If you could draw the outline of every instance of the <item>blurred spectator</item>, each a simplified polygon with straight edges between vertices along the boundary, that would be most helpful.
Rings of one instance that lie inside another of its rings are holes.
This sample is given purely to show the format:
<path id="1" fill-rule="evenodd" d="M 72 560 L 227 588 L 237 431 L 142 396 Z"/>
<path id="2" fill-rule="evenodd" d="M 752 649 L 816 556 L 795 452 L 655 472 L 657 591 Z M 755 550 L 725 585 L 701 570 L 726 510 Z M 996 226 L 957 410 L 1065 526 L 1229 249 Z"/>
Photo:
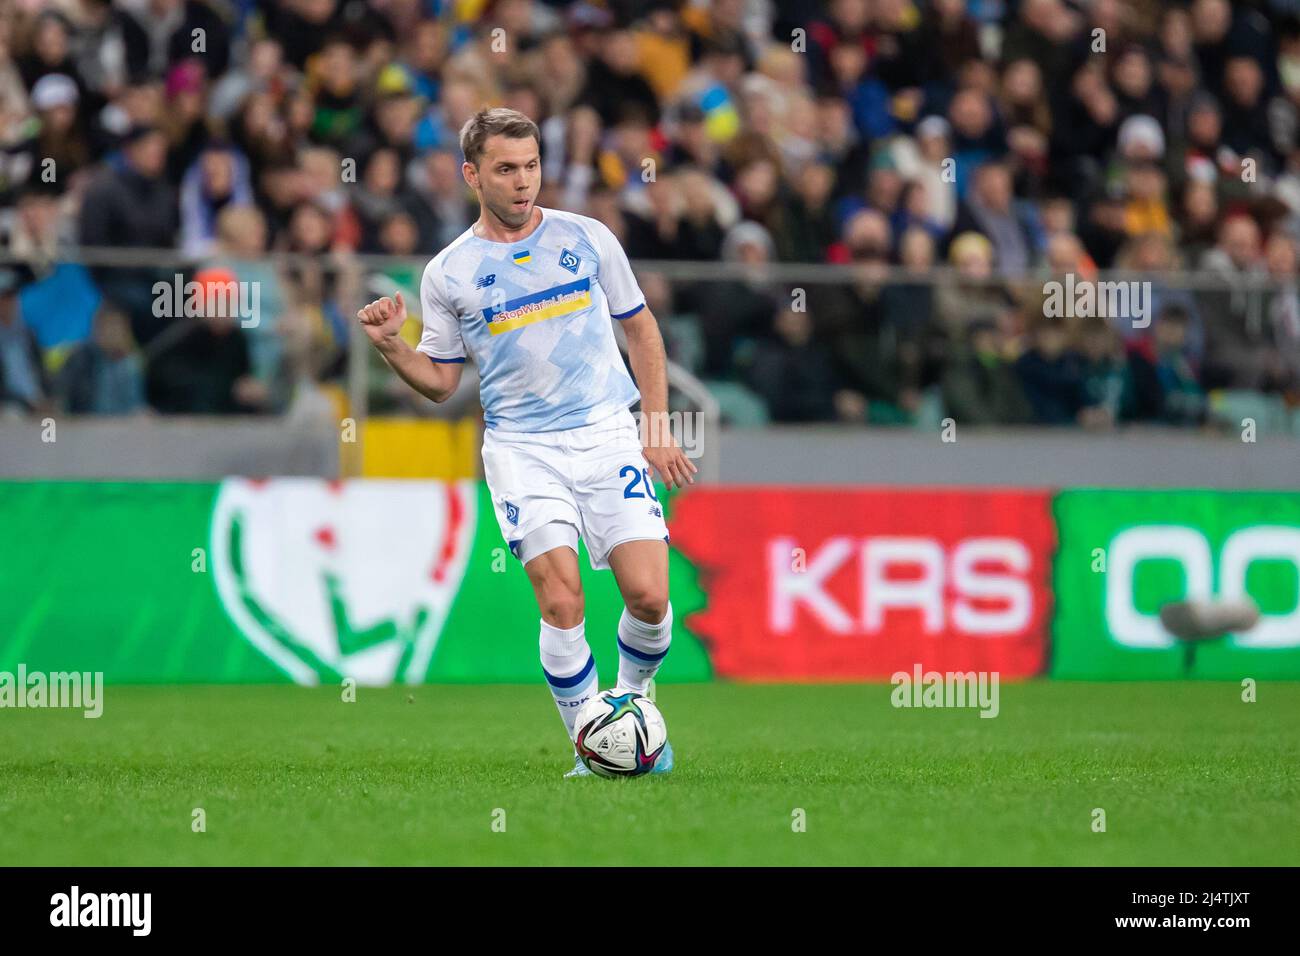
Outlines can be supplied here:
<path id="1" fill-rule="evenodd" d="M 128 132 L 123 145 L 124 163 L 121 169 L 106 168 L 89 187 L 83 202 L 80 223 L 80 243 L 84 246 L 119 249 L 171 247 L 175 239 L 178 214 L 175 190 L 164 177 L 167 153 L 167 140 L 161 131 L 152 126 L 135 126 Z M 92 273 L 107 298 L 128 312 L 136 339 L 145 345 L 162 328 L 153 315 L 152 300 L 153 270 L 146 267 L 129 269 L 96 268 Z"/>
<path id="2" fill-rule="evenodd" d="M 77 85 L 72 79 L 62 73 L 46 73 L 32 87 L 31 104 L 37 115 L 39 126 L 33 145 L 39 161 L 37 168 L 32 170 L 32 178 L 42 182 L 67 184 L 75 180 L 76 174 L 91 162 L 92 150 L 78 110 L 80 95 Z"/>
<path id="3" fill-rule="evenodd" d="M 169 414 L 229 414 L 257 412 L 268 404 L 270 396 L 266 385 L 254 376 L 247 343 L 240 330 L 238 317 L 221 304 L 230 301 L 215 292 L 215 287 L 237 283 L 235 273 L 225 269 L 208 269 L 195 274 L 192 281 L 203 290 L 203 315 L 197 318 L 179 318 L 151 344 L 146 385 L 149 404 L 157 411 Z"/>
<path id="4" fill-rule="evenodd" d="M 1128 238 L 1125 204 L 1118 196 L 1103 194 L 1095 197 L 1087 207 L 1087 218 L 1080 224 L 1079 235 L 1089 255 L 1099 268 L 1108 269 L 1113 267 L 1117 256 Z"/>
<path id="5" fill-rule="evenodd" d="M 1116 268 L 1140 275 L 1143 280 L 1150 283 L 1149 320 L 1169 306 L 1177 305 L 1187 317 L 1186 349 L 1193 361 L 1199 363 L 1204 356 L 1206 333 L 1205 325 L 1196 297 L 1190 289 L 1169 286 L 1168 276 L 1179 264 L 1176 251 L 1170 239 L 1164 235 L 1149 233 L 1137 237 L 1123 248 L 1116 262 Z M 1151 336 L 1151 322 L 1139 323 L 1140 315 L 1112 316 L 1112 325 L 1117 328 L 1126 343 Z"/>
<path id="6" fill-rule="evenodd" d="M 1130 350 L 1136 418 L 1174 425 L 1194 425 L 1203 422 L 1206 408 L 1205 396 L 1186 350 L 1187 315 L 1179 306 L 1169 306 L 1154 318 L 1152 336 Z"/>
<path id="7" fill-rule="evenodd" d="M 853 283 L 834 287 L 821 292 L 813 309 L 822 336 L 832 347 L 843 384 L 873 402 L 872 420 L 900 422 L 916 410 L 919 399 L 914 389 L 920 361 L 911 318 L 900 313 L 901 299 L 891 299 L 886 293 L 893 236 L 887 219 L 879 212 L 869 208 L 855 213 L 845 225 L 841 253 L 852 265 Z M 908 348 L 898 348 L 901 340 L 908 341 Z"/>
<path id="8" fill-rule="evenodd" d="M 1002 275 L 1008 277 L 1020 277 L 1031 267 L 1036 259 L 1035 241 L 1032 228 L 1014 207 L 1011 176 L 1009 170 L 1001 163 L 986 163 L 976 170 L 970 195 L 959 214 L 954 228 L 955 232 L 975 231 L 984 235 L 993 245 L 996 269 Z"/>
<path id="9" fill-rule="evenodd" d="M 1212 181 L 1193 179 L 1187 183 L 1183 193 L 1179 230 L 1182 248 L 1189 263 L 1198 263 L 1216 242 L 1219 213 L 1218 201 Z"/>
<path id="10" fill-rule="evenodd" d="M 807 263 L 823 261 L 835 235 L 835 224 L 831 204 L 831 196 L 836 176 L 830 166 L 819 163 L 809 163 L 803 167 L 794 186 L 793 195 L 787 196 L 781 205 L 774 237 L 778 251 L 778 256 L 782 261 Z"/>
<path id="11" fill-rule="evenodd" d="M 1107 429 L 1131 417 L 1134 399 L 1132 371 L 1125 352 L 1123 341 L 1112 326 L 1105 322 L 1093 320 L 1086 323 L 1083 329 L 1081 350 L 1082 368 L 1082 406 L 1079 418 L 1080 424 L 1091 429 Z"/>
<path id="12" fill-rule="evenodd" d="M 638 282 L 645 296 L 647 305 L 658 321 L 663 334 L 668 359 L 697 375 L 703 367 L 705 345 L 698 317 L 692 314 L 679 312 L 676 306 L 672 285 L 662 273 L 644 270 L 638 276 Z"/>
<path id="13" fill-rule="evenodd" d="M 900 168 L 911 180 L 924 186 L 930 220 L 938 225 L 945 233 L 952 228 L 957 212 L 956 166 L 950 150 L 950 124 L 941 116 L 928 116 L 916 125 L 914 151 L 909 140 L 901 140 L 895 148 L 895 155 L 900 157 Z"/>
<path id="14" fill-rule="evenodd" d="M 68 254 L 75 244 L 74 221 L 66 212 L 66 203 L 58 193 L 34 183 L 29 183 L 19 191 L 15 204 L 14 215 L 9 225 L 8 241 L 10 253 L 35 268 L 43 268 L 59 257 Z"/>
<path id="15" fill-rule="evenodd" d="M 416 199 L 408 194 L 402 180 L 401 156 L 396 149 L 383 147 L 371 153 L 365 164 L 358 188 L 352 192 L 352 199 L 361 230 L 360 252 L 380 252 L 380 233 L 387 221 L 400 214 L 410 217 L 410 210 L 417 208 Z"/>
<path id="16" fill-rule="evenodd" d="M 1057 86 L 1063 78 L 1071 58 L 1069 42 L 1081 27 L 1079 16 L 1059 0 L 1027 0 L 1019 5 L 1020 16 L 1009 25 L 1003 45 L 1003 56 L 1009 60 L 1028 58 L 1036 64 L 1049 87 Z"/>
<path id="17" fill-rule="evenodd" d="M 944 282 L 936 292 L 936 316 L 942 335 L 955 347 L 966 341 L 966 327 L 980 319 L 993 322 L 1013 303 L 1009 291 L 993 274 L 993 248 L 988 239 L 978 232 L 966 232 L 957 236 L 951 244 L 949 258 L 957 273 L 956 280 Z"/>
<path id="18" fill-rule="evenodd" d="M 190 169 L 210 140 L 205 114 L 206 97 L 204 68 L 197 59 L 186 59 L 173 66 L 167 74 L 165 88 L 166 105 L 160 123 L 169 141 L 167 172 L 170 181 L 179 186 L 185 173 Z"/>
<path id="19" fill-rule="evenodd" d="M 121 11 L 119 22 L 127 73 L 132 76 L 150 75 L 161 76 L 172 65 L 194 54 L 195 30 L 203 37 L 203 53 L 210 76 L 219 75 L 227 69 L 230 52 L 230 35 L 225 22 L 211 7 L 196 0 L 119 0 L 118 6 Z"/>
<path id="20" fill-rule="evenodd" d="M 723 231 L 718 220 L 709 182 L 699 173 L 686 171 L 668 179 L 648 184 L 643 193 L 643 202 L 635 203 L 636 211 L 629 210 L 626 214 L 626 248 L 629 255 L 638 258 L 666 260 L 677 259 L 707 260 L 717 258 L 723 242 Z"/>
<path id="21" fill-rule="evenodd" d="M 281 43 L 274 37 L 264 37 L 250 42 L 246 62 L 233 64 L 231 69 L 215 78 L 208 101 L 208 113 L 212 118 L 224 121 L 233 117 L 241 105 L 253 92 L 272 92 L 277 85 L 284 82 L 286 71 Z"/>
<path id="22" fill-rule="evenodd" d="M 217 240 L 214 264 L 232 271 L 237 281 L 256 291 L 257 314 L 249 324 L 241 323 L 241 331 L 247 336 L 251 372 L 267 389 L 272 409 L 283 410 L 289 399 L 283 365 L 285 346 L 281 321 L 287 306 L 284 284 L 275 265 L 266 259 L 267 229 L 264 217 L 255 206 L 229 205 L 221 210 L 216 222 Z"/>
<path id="23" fill-rule="evenodd" d="M 1274 343 L 1282 356 L 1289 356 L 1295 369 L 1300 372 L 1300 367 L 1295 364 L 1300 355 L 1300 292 L 1297 288 L 1297 244 L 1293 238 L 1282 232 L 1276 232 L 1269 239 L 1266 248 L 1266 263 L 1269 277 L 1278 284 L 1268 297 L 1266 311 Z"/>
<path id="24" fill-rule="evenodd" d="M 218 214 L 227 206 L 246 206 L 252 204 L 253 198 L 247 160 L 237 150 L 215 145 L 202 152 L 183 177 L 180 192 L 181 249 L 189 255 L 202 256 L 209 254 L 216 244 Z"/>
<path id="25" fill-rule="evenodd" d="M 60 388 L 66 410 L 73 414 L 126 415 L 144 410 L 144 380 L 142 364 L 131 336 L 129 319 L 121 311 L 110 306 L 100 310 L 95 319 L 93 337 L 75 348 L 64 363 L 59 374 Z"/>
<path id="26" fill-rule="evenodd" d="M 732 371 L 736 350 L 770 330 L 776 306 L 775 293 L 764 266 L 772 260 L 774 245 L 771 237 L 763 227 L 754 222 L 741 222 L 727 232 L 722 247 L 722 261 L 744 264 L 745 278 L 699 283 L 688 297 L 691 310 L 702 317 L 705 346 L 704 373 L 710 377 L 727 378 Z"/>
<path id="27" fill-rule="evenodd" d="M 1080 412 L 1086 407 L 1081 356 L 1069 346 L 1069 335 L 1064 325 L 1057 321 L 1041 320 L 1033 332 L 1031 347 L 1017 360 L 1015 368 L 1036 422 L 1048 425 L 1070 425 L 1078 423 Z"/>
<path id="28" fill-rule="evenodd" d="M 1096 276 L 1096 267 L 1084 248 L 1078 237 L 1068 232 L 1060 232 L 1050 236 L 1047 243 L 1046 266 L 1049 273 L 1054 276 L 1059 276 L 1072 273 L 1080 277 L 1091 278 Z"/>
<path id="29" fill-rule="evenodd" d="M 923 21 L 923 27 L 930 36 L 929 51 L 929 84 L 933 87 L 943 88 L 954 84 L 963 65 L 980 57 L 979 37 L 977 24 L 967 13 L 965 0 L 935 0 L 930 18 Z"/>
<path id="30" fill-rule="evenodd" d="M 654 125 L 658 123 L 660 112 L 656 93 L 639 69 L 639 57 L 636 37 L 629 30 L 613 29 L 604 34 L 599 45 L 599 56 L 588 65 L 587 85 L 580 97 L 581 102 L 595 109 L 604 125 L 610 128 L 627 118 L 635 118 Z"/>
<path id="31" fill-rule="evenodd" d="M 441 150 L 427 153 L 417 171 L 413 184 L 417 198 L 425 204 L 433 225 L 433 233 L 424 238 L 430 249 L 439 249 L 448 244 L 468 228 L 476 217 L 476 212 L 472 207 L 472 196 L 467 192 L 468 188 L 462 179 L 457 155 Z"/>
<path id="32" fill-rule="evenodd" d="M 1006 150 L 1005 138 L 996 122 L 996 116 L 986 96 L 977 89 L 966 88 L 958 91 L 952 99 L 947 115 L 952 133 L 951 146 L 957 196 L 960 200 L 966 197 L 974 170 L 1003 156 Z"/>
<path id="33" fill-rule="evenodd" d="M 765 401 L 775 422 L 805 422 L 832 420 L 843 410 L 849 418 L 860 420 L 865 407 L 860 396 L 837 387 L 838 381 L 831 355 L 825 347 L 813 340 L 813 321 L 806 312 L 783 309 L 776 316 L 773 337 L 760 344 L 750 367 L 749 384 Z"/>
<path id="34" fill-rule="evenodd" d="M 1051 147 L 1053 187 L 1082 199 L 1100 187 L 1104 159 L 1115 147 L 1119 125 L 1122 119 L 1118 98 L 1107 83 L 1104 69 L 1096 59 L 1083 62 L 1068 81 L 1068 88 L 1048 82 L 1049 88 L 1063 90 L 1055 110 Z"/>
<path id="35" fill-rule="evenodd" d="M 1166 178 L 1156 162 L 1133 162 L 1125 170 L 1125 192 L 1127 199 L 1124 211 L 1125 230 L 1129 235 L 1152 234 L 1171 235 L 1171 217 L 1167 207 L 1165 190 Z"/>
<path id="36" fill-rule="evenodd" d="M 1211 331 L 1206 350 L 1206 359 L 1203 370 L 1205 388 L 1251 388 L 1258 384 L 1261 372 L 1257 358 L 1267 346 L 1259 306 L 1259 297 L 1262 291 L 1257 282 L 1266 274 L 1261 255 L 1261 240 L 1259 226 L 1250 215 L 1239 214 L 1228 218 L 1220 226 L 1217 244 L 1202 256 L 1201 267 L 1218 278 L 1220 285 L 1203 293 L 1201 298 L 1208 312 L 1218 318 Z"/>
<path id="37" fill-rule="evenodd" d="M 1265 100 L 1265 79 L 1259 63 L 1250 56 L 1238 55 L 1228 58 L 1224 67 L 1225 122 L 1223 132 L 1223 143 L 1239 157 L 1253 157 L 1259 164 L 1259 172 L 1265 176 L 1276 172 L 1280 157 L 1273 138 Z"/>
<path id="38" fill-rule="evenodd" d="M 960 425 L 1022 424 L 1031 421 L 1031 409 L 1025 397 L 1015 368 L 998 345 L 999 332 L 996 323 L 987 319 L 976 319 L 967 328 L 965 342 L 954 350 L 950 361 L 946 363 L 942 378 L 942 395 L 946 412 Z"/>
<path id="39" fill-rule="evenodd" d="M 11 253 L 24 264 L 30 280 L 23 285 L 19 294 L 20 309 L 48 361 L 56 365 L 62 358 L 62 350 L 88 337 L 93 316 L 100 303 L 100 292 L 85 267 L 70 259 L 72 223 L 64 211 L 66 200 L 36 184 L 30 183 L 20 192 L 9 238 Z"/>
<path id="40" fill-rule="evenodd" d="M 43 366 L 42 355 L 35 336 L 23 319 L 19 303 L 18 291 L 22 278 L 15 268 L 0 269 L 0 414 L 40 413 L 49 409 L 50 390 Z"/>

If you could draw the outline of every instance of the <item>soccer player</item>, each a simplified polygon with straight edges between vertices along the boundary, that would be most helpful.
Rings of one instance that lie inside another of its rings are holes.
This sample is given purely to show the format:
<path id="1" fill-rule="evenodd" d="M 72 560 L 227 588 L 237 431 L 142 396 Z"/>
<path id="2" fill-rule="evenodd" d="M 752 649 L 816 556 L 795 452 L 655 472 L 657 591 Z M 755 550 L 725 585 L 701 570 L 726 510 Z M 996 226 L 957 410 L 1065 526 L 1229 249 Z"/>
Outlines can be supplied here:
<path id="1" fill-rule="evenodd" d="M 577 557 L 579 537 L 585 537 L 592 569 L 612 568 L 626 607 L 616 628 L 619 657 L 617 689 L 644 694 L 669 649 L 673 617 L 668 591 L 668 534 L 651 478 L 658 474 L 668 487 L 685 487 L 696 470 L 673 439 L 667 425 L 666 357 L 660 333 L 619 243 L 605 225 L 591 218 L 536 206 L 541 176 L 539 127 L 518 111 L 499 108 L 478 112 L 461 130 L 462 174 L 481 204 L 479 220 L 429 262 L 421 282 L 422 339 L 415 349 L 398 336 L 407 314 L 401 293 L 373 301 L 357 313 L 370 340 L 401 379 L 436 403 L 455 393 L 467 354 L 478 366 L 486 429 L 481 453 L 501 534 L 526 571 L 541 611 L 540 654 L 544 674 L 572 741 L 577 710 L 599 690 L 595 664 L 585 634 L 584 602 Z M 628 376 L 615 339 L 611 319 L 622 323 L 635 382 Z M 651 773 L 672 770 L 672 747 L 666 746 Z M 640 397 L 642 431 L 628 408 Z M 571 776 L 590 773 L 576 756 Z"/>

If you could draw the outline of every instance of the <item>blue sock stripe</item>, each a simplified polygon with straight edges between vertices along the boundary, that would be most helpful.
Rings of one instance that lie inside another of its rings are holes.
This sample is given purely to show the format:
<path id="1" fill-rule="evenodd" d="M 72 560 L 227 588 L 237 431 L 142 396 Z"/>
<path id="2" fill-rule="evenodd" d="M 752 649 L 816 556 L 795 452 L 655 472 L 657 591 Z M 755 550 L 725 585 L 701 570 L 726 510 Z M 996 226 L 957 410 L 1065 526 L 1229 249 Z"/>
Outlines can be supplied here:
<path id="1" fill-rule="evenodd" d="M 594 672 L 586 683 L 570 688 L 564 689 L 548 685 L 554 698 L 565 699 L 589 696 L 597 690 L 597 678 Z"/>
<path id="2" fill-rule="evenodd" d="M 668 647 L 661 652 L 655 653 L 632 648 L 619 637 L 617 641 L 619 652 L 626 656 L 643 663 L 650 664 L 658 663 L 665 657 L 668 652 Z"/>
<path id="3" fill-rule="evenodd" d="M 594 657 L 589 654 L 587 661 L 581 670 L 574 675 L 567 677 L 558 677 L 551 674 L 543 667 L 544 677 L 554 690 L 564 690 L 572 688 L 580 688 L 594 670 L 595 666 Z M 572 696 L 566 694 L 562 696 Z"/>

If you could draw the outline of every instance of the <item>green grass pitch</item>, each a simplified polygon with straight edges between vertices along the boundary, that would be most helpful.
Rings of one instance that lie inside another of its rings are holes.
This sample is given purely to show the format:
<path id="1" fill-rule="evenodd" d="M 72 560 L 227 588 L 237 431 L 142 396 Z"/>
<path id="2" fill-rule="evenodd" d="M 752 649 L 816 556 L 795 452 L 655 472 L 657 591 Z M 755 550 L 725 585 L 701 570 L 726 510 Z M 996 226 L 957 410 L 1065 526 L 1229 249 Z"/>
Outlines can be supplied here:
<path id="1" fill-rule="evenodd" d="M 356 703 L 342 702 L 339 688 L 249 687 L 107 687 L 103 717 L 91 721 L 72 711 L 0 710 L 0 864 L 73 865 L 274 864 L 963 864 L 1204 865 L 1300 864 L 1300 683 L 1260 683 L 1257 703 L 1242 703 L 1240 686 L 1227 683 L 1034 683 L 1002 684 L 1000 716 L 982 720 L 974 710 L 906 710 L 890 707 L 888 685 L 765 686 L 724 684 L 663 685 L 658 693 L 679 761 L 673 774 L 632 780 L 562 779 L 571 755 L 546 688 L 454 685 L 358 690 Z M 206 833 L 191 830 L 195 807 L 206 812 Z M 1106 832 L 1093 832 L 1094 807 L 1105 810 Z M 803 810 L 807 828 L 796 833 L 796 810 Z"/>

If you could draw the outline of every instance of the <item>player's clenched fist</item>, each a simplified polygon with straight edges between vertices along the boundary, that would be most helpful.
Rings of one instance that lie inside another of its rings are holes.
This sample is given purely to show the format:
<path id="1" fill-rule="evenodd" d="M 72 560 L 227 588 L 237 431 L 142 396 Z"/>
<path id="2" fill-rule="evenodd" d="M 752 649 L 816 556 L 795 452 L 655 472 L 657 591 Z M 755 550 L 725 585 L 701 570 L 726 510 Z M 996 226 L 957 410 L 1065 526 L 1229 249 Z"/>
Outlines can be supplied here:
<path id="1" fill-rule="evenodd" d="M 377 343 L 397 335 L 406 319 L 406 309 L 401 292 L 396 292 L 394 298 L 385 297 L 371 302 L 356 313 L 371 342 Z"/>

